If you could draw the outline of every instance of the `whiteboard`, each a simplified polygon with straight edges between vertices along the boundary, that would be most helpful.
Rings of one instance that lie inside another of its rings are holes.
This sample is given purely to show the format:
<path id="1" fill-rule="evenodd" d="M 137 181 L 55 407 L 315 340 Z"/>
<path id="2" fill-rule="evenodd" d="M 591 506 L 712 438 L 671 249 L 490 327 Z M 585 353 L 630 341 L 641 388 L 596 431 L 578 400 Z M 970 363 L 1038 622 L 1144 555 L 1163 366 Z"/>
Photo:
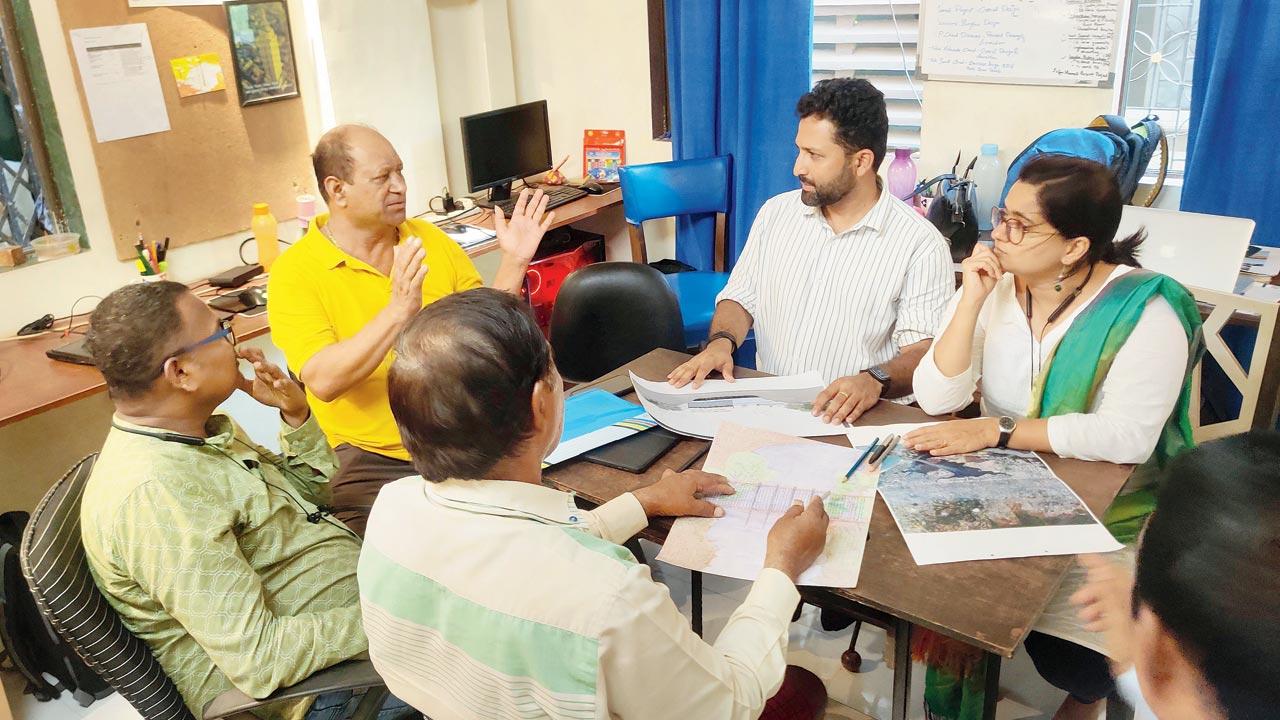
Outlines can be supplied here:
<path id="1" fill-rule="evenodd" d="M 957 80 L 978 82 L 1107 87 L 1114 82 L 1115 56 L 1123 0 L 933 0 L 922 7 L 920 72 L 930 80 Z"/>

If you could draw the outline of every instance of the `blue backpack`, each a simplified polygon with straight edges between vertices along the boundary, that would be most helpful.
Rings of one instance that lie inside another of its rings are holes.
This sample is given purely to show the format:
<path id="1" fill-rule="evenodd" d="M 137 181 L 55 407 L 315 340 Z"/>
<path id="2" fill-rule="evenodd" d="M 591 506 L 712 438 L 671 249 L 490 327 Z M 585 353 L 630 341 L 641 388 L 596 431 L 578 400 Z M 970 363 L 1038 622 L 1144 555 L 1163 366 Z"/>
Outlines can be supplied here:
<path id="1" fill-rule="evenodd" d="M 1032 159 L 1043 154 L 1055 154 L 1086 158 L 1110 167 L 1119 184 L 1122 198 L 1126 204 L 1133 204 L 1133 197 L 1157 147 L 1161 150 L 1159 173 L 1155 185 L 1149 195 L 1139 205 L 1151 206 L 1164 184 L 1168 161 L 1167 141 L 1155 115 L 1150 115 L 1130 128 L 1122 117 L 1111 115 L 1097 116 L 1086 128 L 1065 128 L 1051 131 L 1039 137 L 1014 159 L 1009 168 L 1006 183 L 1000 198 L 1001 205 L 1024 165 Z"/>

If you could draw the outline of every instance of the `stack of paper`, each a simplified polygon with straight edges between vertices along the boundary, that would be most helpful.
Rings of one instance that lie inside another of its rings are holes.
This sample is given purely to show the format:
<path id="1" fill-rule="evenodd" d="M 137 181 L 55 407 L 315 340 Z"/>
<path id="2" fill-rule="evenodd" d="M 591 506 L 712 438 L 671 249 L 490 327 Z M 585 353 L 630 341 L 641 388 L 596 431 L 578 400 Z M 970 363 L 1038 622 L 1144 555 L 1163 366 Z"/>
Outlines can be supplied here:
<path id="1" fill-rule="evenodd" d="M 737 379 L 734 383 L 721 380 L 706 381 L 698 390 L 688 385 L 679 389 L 665 382 L 648 381 L 631 374 L 632 382 L 638 398 L 653 419 L 671 431 L 685 435 L 709 439 L 715 437 L 722 422 L 729 421 L 740 425 L 805 437 L 840 435 L 846 430 L 842 425 L 824 423 L 821 418 L 812 416 L 813 402 L 826 385 L 815 371 L 803 375 Z"/>

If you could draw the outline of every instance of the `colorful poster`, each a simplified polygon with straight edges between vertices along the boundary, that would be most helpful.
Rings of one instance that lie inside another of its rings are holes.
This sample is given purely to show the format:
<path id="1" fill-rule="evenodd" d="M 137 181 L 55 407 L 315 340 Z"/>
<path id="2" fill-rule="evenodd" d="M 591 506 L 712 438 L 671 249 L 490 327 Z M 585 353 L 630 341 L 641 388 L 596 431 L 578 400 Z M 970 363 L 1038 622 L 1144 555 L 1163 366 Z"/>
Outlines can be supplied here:
<path id="1" fill-rule="evenodd" d="M 1034 452 L 994 448 L 940 458 L 917 452 L 900 443 L 878 466 L 878 487 L 918 565 L 1007 558 L 1111 552 L 1122 548 L 1082 501 Z M 870 434 L 884 436 L 892 432 L 904 436 L 919 425 L 853 428 L 848 434 L 853 445 L 865 445 Z"/>
<path id="2" fill-rule="evenodd" d="M 170 61 L 173 74 L 178 86 L 179 96 L 186 97 L 226 90 L 226 86 L 220 58 L 217 53 L 207 53 L 202 55 L 177 58 Z"/>

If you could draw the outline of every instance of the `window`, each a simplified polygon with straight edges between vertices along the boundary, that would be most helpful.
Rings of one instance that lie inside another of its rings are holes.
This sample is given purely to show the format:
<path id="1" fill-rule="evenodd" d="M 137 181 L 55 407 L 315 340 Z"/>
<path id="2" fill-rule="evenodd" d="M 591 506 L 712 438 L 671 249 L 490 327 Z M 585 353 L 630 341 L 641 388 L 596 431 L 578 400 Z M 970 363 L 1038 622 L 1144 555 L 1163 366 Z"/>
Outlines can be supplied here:
<path id="1" fill-rule="evenodd" d="M 671 122 L 667 68 L 667 56 L 665 22 L 665 0 L 647 0 L 648 33 L 650 52 L 651 106 L 652 133 L 655 140 L 671 140 L 670 130 Z"/>
<path id="2" fill-rule="evenodd" d="M 1157 115 L 1168 140 L 1170 156 L 1168 172 L 1169 178 L 1181 178 L 1185 166 L 1187 133 L 1189 128 L 1192 78 L 1200 0 L 1132 0 L 1121 75 L 1123 79 L 1119 111 L 1130 123 L 1136 123 L 1149 114 Z M 1154 176 L 1159 166 L 1154 157 L 1148 174 Z"/>
<path id="3" fill-rule="evenodd" d="M 35 238 L 45 234 L 67 231 L 69 225 L 79 226 L 78 222 L 68 223 L 61 198 L 54 180 L 32 82 L 28 69 L 34 65 L 40 75 L 39 81 L 47 85 L 37 48 L 34 62 L 27 60 L 27 49 L 35 40 L 27 2 L 16 2 L 11 5 L 7 2 L 0 9 L 0 242 L 8 242 L 26 247 Z M 60 159 L 65 160 L 65 150 L 59 147 Z"/>
<path id="4" fill-rule="evenodd" d="M 835 77 L 856 77 L 868 80 L 885 94 L 890 124 L 888 145 L 891 149 L 899 147 L 919 148 L 922 111 L 919 81 L 915 76 L 917 64 L 917 47 L 920 2 L 839 0 L 814 0 L 812 67 L 813 82 Z"/>

